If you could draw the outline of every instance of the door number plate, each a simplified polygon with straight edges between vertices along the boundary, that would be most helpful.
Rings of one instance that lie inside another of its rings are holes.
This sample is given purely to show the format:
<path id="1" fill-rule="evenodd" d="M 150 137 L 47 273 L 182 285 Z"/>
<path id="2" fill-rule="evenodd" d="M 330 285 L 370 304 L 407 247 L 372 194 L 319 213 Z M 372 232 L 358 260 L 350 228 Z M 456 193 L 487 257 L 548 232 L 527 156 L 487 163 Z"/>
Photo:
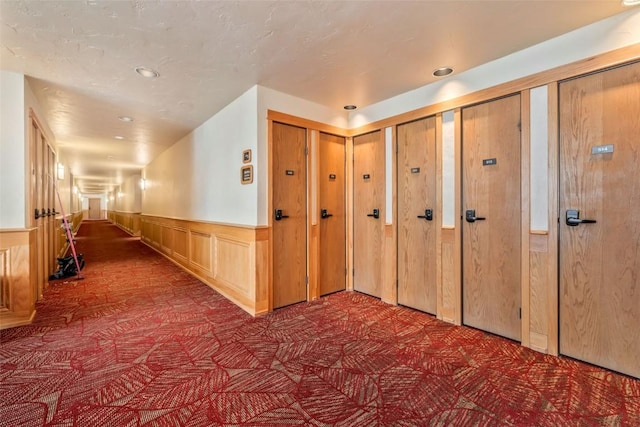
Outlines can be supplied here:
<path id="1" fill-rule="evenodd" d="M 614 144 L 610 144 L 608 145 L 595 146 L 591 148 L 591 154 L 594 155 L 600 154 L 613 153 L 614 151 Z"/>

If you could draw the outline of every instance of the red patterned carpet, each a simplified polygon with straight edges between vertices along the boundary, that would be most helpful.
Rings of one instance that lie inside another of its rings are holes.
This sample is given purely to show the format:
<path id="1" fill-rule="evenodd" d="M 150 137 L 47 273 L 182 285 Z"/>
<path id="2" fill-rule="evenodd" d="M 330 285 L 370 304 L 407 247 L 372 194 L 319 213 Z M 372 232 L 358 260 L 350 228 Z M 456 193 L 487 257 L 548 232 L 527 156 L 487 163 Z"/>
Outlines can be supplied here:
<path id="1" fill-rule="evenodd" d="M 640 381 L 570 360 L 542 355 L 502 339 L 469 328 L 452 326 L 415 311 L 389 305 L 356 293 L 341 293 L 309 303 L 291 306 L 256 320 L 124 232 L 104 221 L 83 223 L 78 238 L 78 250 L 86 255 L 85 281 L 53 282 L 45 293 L 33 325 L 0 332 L 0 426 L 231 426 L 235 425 L 384 426 L 452 425 L 457 426 L 589 426 L 612 425 L 640 426 Z"/>

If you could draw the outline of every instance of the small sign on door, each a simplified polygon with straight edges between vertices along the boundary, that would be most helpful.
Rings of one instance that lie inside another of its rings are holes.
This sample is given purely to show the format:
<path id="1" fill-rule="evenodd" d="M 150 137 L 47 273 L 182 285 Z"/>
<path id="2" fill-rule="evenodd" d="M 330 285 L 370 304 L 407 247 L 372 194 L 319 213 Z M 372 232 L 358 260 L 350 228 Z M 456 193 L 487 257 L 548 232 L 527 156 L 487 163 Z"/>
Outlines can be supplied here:
<path id="1" fill-rule="evenodd" d="M 363 174 L 363 179 L 367 180 L 370 179 L 370 174 Z"/>
<path id="2" fill-rule="evenodd" d="M 613 153 L 614 151 L 614 146 L 613 144 L 609 144 L 607 145 L 595 146 L 591 148 L 591 154 L 593 155 L 602 154 Z"/>
<path id="3" fill-rule="evenodd" d="M 420 172 L 420 168 L 418 167 L 413 167 L 415 168 L 411 168 L 411 172 L 412 174 L 416 174 Z"/>
<path id="4" fill-rule="evenodd" d="M 496 165 L 497 163 L 497 158 L 492 158 L 488 159 L 483 159 L 482 163 L 484 167 L 485 166 Z"/>

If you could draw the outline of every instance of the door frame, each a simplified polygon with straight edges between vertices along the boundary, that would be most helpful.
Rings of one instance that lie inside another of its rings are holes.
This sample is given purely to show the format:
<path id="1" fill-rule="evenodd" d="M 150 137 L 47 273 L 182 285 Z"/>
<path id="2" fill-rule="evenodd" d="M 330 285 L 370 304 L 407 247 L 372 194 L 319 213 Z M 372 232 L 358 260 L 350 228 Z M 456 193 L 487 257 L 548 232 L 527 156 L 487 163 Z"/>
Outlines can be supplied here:
<path id="1" fill-rule="evenodd" d="M 268 173 L 267 200 L 269 237 L 268 276 L 268 312 L 272 312 L 274 308 L 273 299 L 274 268 L 273 263 L 273 171 L 273 123 L 276 122 L 305 129 L 307 141 L 306 168 L 306 186 L 307 220 L 306 232 L 307 274 L 308 279 L 307 288 L 307 302 L 320 298 L 318 252 L 319 254 L 319 228 L 318 219 L 319 193 L 318 188 L 319 170 L 317 166 L 320 131 L 345 138 L 345 216 L 349 219 L 352 215 L 352 175 L 353 143 L 347 130 L 333 126 L 293 116 L 273 110 L 267 110 L 267 153 Z M 353 267 L 352 249 L 353 245 L 353 230 L 350 222 L 346 219 L 346 249 L 347 257 L 346 261 L 347 271 L 351 271 Z M 346 290 L 353 290 L 353 285 L 351 275 L 347 274 L 346 282 Z"/>

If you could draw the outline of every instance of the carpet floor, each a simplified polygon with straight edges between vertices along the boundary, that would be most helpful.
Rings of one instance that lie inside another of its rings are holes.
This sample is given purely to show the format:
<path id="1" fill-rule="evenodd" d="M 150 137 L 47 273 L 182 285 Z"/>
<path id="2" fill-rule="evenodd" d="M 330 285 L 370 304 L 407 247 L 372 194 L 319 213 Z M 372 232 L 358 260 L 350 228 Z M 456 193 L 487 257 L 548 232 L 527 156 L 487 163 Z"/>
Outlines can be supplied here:
<path id="1" fill-rule="evenodd" d="M 640 381 L 572 360 L 539 354 L 510 341 L 466 327 L 453 326 L 416 311 L 389 305 L 359 293 L 343 292 L 254 318 L 132 237 L 106 221 L 83 222 L 77 237 L 77 248 L 86 258 L 85 279 L 51 282 L 37 306 L 37 315 L 32 325 L 0 331 L 0 426 L 265 426 L 288 425 L 329 426 L 640 426 Z"/>

